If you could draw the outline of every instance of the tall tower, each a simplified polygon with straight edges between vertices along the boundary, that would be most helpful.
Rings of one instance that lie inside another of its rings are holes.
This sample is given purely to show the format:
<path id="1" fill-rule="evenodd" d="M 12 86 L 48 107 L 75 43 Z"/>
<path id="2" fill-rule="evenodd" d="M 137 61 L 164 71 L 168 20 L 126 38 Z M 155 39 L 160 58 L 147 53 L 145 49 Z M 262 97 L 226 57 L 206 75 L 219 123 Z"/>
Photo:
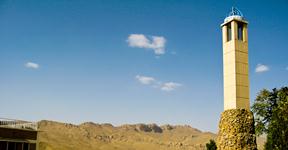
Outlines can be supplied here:
<path id="1" fill-rule="evenodd" d="M 220 26 L 222 27 L 223 41 L 223 58 L 224 72 L 223 70 L 224 78 L 224 111 L 222 112 L 219 124 L 219 130 L 217 140 L 217 149 L 222 150 L 246 149 L 253 150 L 257 150 L 256 138 L 255 133 L 253 113 L 250 110 L 249 97 L 248 54 L 248 43 L 247 28 L 248 22 L 244 18 L 241 12 L 235 8 L 232 8 L 232 10 L 229 15 L 229 16 L 225 18 L 224 23 Z"/>
<path id="2" fill-rule="evenodd" d="M 223 64 L 224 86 L 224 110 L 233 109 L 243 109 L 250 110 L 249 92 L 248 61 L 248 41 L 247 28 L 248 22 L 244 18 L 241 12 L 235 8 L 232 8 L 232 10 L 229 15 L 229 16 L 225 18 L 224 23 L 220 26 L 222 27 L 223 49 Z"/>

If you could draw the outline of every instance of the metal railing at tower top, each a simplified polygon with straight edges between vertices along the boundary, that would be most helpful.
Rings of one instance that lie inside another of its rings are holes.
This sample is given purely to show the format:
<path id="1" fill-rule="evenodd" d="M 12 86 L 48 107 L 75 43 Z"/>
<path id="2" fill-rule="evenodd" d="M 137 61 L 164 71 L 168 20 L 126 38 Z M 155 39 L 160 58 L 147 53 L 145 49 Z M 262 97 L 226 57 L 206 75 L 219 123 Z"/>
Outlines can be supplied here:
<path id="1" fill-rule="evenodd" d="M 10 128 L 21 129 L 33 130 L 37 130 L 38 126 L 37 128 L 37 122 L 32 122 L 20 120 L 12 119 L 4 118 L 0 118 L 0 127 Z"/>
<path id="2" fill-rule="evenodd" d="M 243 17 L 243 13 L 238 9 L 236 7 L 232 7 L 231 11 L 228 16 L 228 17 L 231 16 L 239 16 Z"/>

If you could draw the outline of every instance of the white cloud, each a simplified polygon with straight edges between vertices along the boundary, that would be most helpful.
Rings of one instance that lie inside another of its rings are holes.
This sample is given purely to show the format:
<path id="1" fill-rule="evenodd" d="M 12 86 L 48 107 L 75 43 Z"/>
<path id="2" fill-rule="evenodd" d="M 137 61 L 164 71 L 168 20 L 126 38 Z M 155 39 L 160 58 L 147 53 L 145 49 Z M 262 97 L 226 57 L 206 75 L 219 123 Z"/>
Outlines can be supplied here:
<path id="1" fill-rule="evenodd" d="M 181 86 L 182 86 L 182 84 L 173 82 L 169 82 L 165 83 L 161 86 L 161 90 L 166 91 L 172 91 Z"/>
<path id="2" fill-rule="evenodd" d="M 153 50 L 155 54 L 160 55 L 165 54 L 165 47 L 166 39 L 164 37 L 160 36 L 153 36 L 150 38 L 149 38 L 142 34 L 130 34 L 127 40 L 128 43 L 130 47 L 134 47 L 141 48 L 151 49 Z"/>
<path id="3" fill-rule="evenodd" d="M 152 77 L 150 77 L 137 75 L 136 78 L 140 83 L 147 85 L 151 84 L 156 80 Z"/>
<path id="4" fill-rule="evenodd" d="M 259 73 L 269 71 L 269 67 L 266 65 L 261 64 L 257 64 L 255 71 L 257 73 Z"/>
<path id="5" fill-rule="evenodd" d="M 142 84 L 151 86 L 151 87 L 162 90 L 163 91 L 168 91 L 166 92 L 172 91 L 181 86 L 182 86 L 182 84 L 174 82 L 167 82 L 163 83 L 160 81 L 159 81 L 152 77 L 137 75 L 135 78 Z"/>
<path id="6" fill-rule="evenodd" d="M 32 62 L 27 62 L 25 65 L 26 68 L 37 69 L 41 66 L 40 65 L 36 63 Z"/>

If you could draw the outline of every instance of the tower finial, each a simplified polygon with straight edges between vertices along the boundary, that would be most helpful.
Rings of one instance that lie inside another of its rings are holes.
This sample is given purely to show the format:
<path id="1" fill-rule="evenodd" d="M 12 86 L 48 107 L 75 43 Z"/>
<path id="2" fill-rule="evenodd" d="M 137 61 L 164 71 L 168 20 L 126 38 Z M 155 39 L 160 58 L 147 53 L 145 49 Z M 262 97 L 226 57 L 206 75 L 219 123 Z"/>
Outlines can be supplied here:
<path id="1" fill-rule="evenodd" d="M 228 17 L 231 16 L 239 16 L 243 17 L 243 15 L 241 11 L 235 7 L 232 7 L 231 11 L 228 16 Z"/>

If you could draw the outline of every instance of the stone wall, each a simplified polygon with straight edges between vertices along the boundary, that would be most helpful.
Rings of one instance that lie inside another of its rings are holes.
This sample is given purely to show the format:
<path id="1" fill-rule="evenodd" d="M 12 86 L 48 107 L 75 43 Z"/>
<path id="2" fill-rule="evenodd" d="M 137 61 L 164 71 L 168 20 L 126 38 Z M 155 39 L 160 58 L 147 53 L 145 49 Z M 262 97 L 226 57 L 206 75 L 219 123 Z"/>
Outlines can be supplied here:
<path id="1" fill-rule="evenodd" d="M 221 150 L 257 150 L 255 131 L 254 124 L 254 120 L 252 112 L 248 111 L 244 109 L 231 109 L 224 111 L 221 115 L 221 117 L 219 125 L 219 131 L 217 139 L 217 148 Z"/>

